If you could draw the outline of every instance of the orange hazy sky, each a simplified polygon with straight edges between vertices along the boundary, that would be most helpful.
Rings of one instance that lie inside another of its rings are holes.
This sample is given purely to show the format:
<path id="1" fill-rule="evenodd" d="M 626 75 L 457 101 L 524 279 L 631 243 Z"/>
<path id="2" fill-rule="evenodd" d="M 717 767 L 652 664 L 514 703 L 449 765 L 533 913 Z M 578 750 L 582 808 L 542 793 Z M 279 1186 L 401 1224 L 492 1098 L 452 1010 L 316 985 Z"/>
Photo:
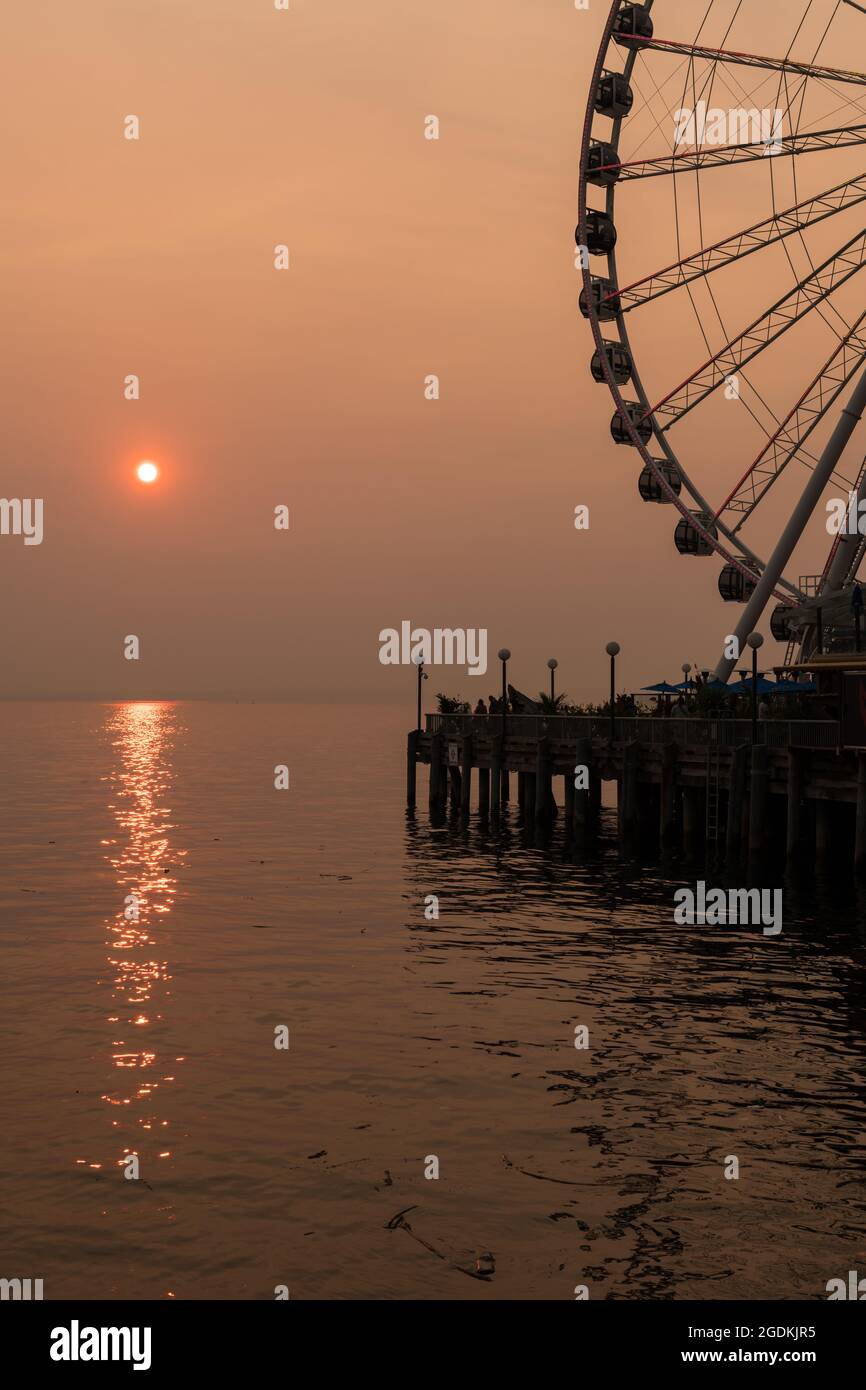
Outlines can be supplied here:
<path id="1" fill-rule="evenodd" d="M 675 677 L 683 661 L 713 664 L 738 615 L 717 598 L 718 562 L 680 559 L 673 548 L 674 513 L 639 502 L 635 456 L 610 441 L 611 399 L 589 379 L 590 333 L 580 316 L 573 246 L 581 124 L 606 3 L 579 12 L 569 0 L 296 0 L 282 13 L 268 0 L 91 0 L 79 5 L 19 5 L 6 15 L 2 115 L 6 138 L 2 257 L 4 441 L 0 496 L 45 499 L 43 544 L 0 535 L 2 697 L 217 697 L 412 701 L 412 672 L 379 664 L 379 631 L 409 620 L 417 627 L 487 628 L 490 653 L 510 646 L 515 684 L 532 691 L 546 683 L 546 658 L 559 658 L 561 687 L 578 698 L 603 696 L 608 639 L 622 643 L 622 685 Z M 668 189 L 623 189 L 620 258 L 623 282 L 677 257 Z M 692 309 L 663 302 L 636 332 L 644 373 L 662 395 L 705 356 Z M 729 413 L 690 423 L 683 437 L 713 500 L 719 502 L 757 451 L 750 417 Z M 784 414 L 828 350 L 833 325 L 794 332 L 763 385 Z M 724 172 L 705 213 L 719 236 L 770 211 L 764 169 L 756 176 Z M 780 257 L 739 283 L 719 281 L 727 326 L 739 329 L 791 283 L 791 266 Z M 792 0 L 749 3 L 730 44 L 778 54 L 793 38 Z M 866 17 L 842 15 L 821 57 L 826 63 L 866 67 Z M 816 192 L 859 171 L 858 149 L 816 157 L 797 193 Z M 659 2 L 656 32 L 691 39 L 702 5 Z M 497 688 L 492 665 L 487 679 L 435 669 L 427 686 L 473 697 Z M 645 109 L 629 134 L 633 158 L 668 150 L 660 140 Z M 765 554 L 796 492 L 791 484 L 755 535 Z M 851 119 L 859 87 L 813 113 L 831 126 Z M 863 222 L 859 208 L 848 221 L 814 241 L 823 258 Z M 820 523 L 799 573 L 822 567 L 826 544 Z M 133 476 L 140 459 L 158 461 L 160 481 L 146 489 Z M 289 245 L 290 270 L 274 270 L 274 246 Z M 290 507 L 290 531 L 274 530 L 274 507 Z M 590 530 L 574 531 L 576 505 L 590 506 Z M 124 400 L 124 378 L 139 375 L 141 399 Z M 140 637 L 141 660 L 124 659 L 126 635 Z M 139 116 L 140 140 L 123 138 L 126 115 Z M 440 118 L 439 141 L 424 139 L 425 116 Z M 427 375 L 440 377 L 440 400 L 424 399 Z M 835 8 L 820 0 L 809 35 Z M 758 88 L 739 71 L 740 94 Z"/>

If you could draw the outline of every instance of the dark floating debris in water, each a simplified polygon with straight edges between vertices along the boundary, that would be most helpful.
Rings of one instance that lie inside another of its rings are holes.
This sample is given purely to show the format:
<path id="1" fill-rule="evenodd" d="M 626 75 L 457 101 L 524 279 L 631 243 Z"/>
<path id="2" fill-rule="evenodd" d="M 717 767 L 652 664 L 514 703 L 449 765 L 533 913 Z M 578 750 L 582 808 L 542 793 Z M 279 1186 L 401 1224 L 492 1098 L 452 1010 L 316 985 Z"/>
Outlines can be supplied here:
<path id="1" fill-rule="evenodd" d="M 415 1232 L 409 1222 L 405 1220 L 405 1213 L 418 1209 L 417 1204 L 400 1210 L 386 1224 L 387 1229 L 402 1229 L 412 1238 L 454 1270 L 473 1278 L 486 1280 L 491 1277 L 495 1270 L 493 1256 L 488 1252 L 477 1257 L 474 1268 L 469 1268 L 449 1256 Z"/>
<path id="2" fill-rule="evenodd" d="M 328 1150 L 321 1150 L 316 1153 L 306 1156 L 310 1159 L 316 1159 L 326 1155 Z"/>
<path id="3" fill-rule="evenodd" d="M 549 1215 L 548 1219 L 555 1222 L 563 1220 L 572 1220 L 581 1231 L 590 1231 L 589 1225 L 572 1214 L 564 1211 L 555 1211 Z"/>
<path id="4" fill-rule="evenodd" d="M 408 1225 L 403 1220 L 405 1213 L 417 1209 L 417 1203 L 406 1208 L 402 1209 L 391 1218 L 386 1224 L 386 1229 L 395 1229 L 401 1226 Z M 407 1226 L 407 1229 L 412 1229 Z"/>
<path id="5" fill-rule="evenodd" d="M 593 1186 L 590 1182 L 559 1178 L 536 1172 L 523 1168 L 522 1166 L 511 1161 L 509 1157 L 503 1154 L 502 1159 L 506 1167 L 516 1170 L 524 1175 L 534 1179 L 556 1183 L 564 1185 L 581 1186 Z"/>

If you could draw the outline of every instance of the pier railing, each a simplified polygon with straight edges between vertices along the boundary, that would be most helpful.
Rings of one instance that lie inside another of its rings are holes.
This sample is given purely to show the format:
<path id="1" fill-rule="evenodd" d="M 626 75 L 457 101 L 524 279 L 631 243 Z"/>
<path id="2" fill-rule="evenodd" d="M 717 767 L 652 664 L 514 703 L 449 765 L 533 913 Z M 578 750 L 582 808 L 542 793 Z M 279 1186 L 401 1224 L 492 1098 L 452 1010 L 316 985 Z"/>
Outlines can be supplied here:
<path id="1" fill-rule="evenodd" d="M 624 741 L 637 740 L 645 744 L 671 744 L 733 747 L 753 740 L 751 719 L 628 717 L 617 716 L 614 721 L 615 739 Z M 547 735 L 556 740 L 571 742 L 581 738 L 610 738 L 610 716 L 554 716 L 507 714 L 508 737 L 532 740 Z M 836 748 L 840 745 L 840 726 L 837 720 L 791 720 L 767 719 L 758 722 L 758 741 L 770 747 Z M 442 714 L 426 714 L 426 733 L 458 738 L 469 733 L 482 737 L 500 737 L 502 730 L 502 715 Z"/>

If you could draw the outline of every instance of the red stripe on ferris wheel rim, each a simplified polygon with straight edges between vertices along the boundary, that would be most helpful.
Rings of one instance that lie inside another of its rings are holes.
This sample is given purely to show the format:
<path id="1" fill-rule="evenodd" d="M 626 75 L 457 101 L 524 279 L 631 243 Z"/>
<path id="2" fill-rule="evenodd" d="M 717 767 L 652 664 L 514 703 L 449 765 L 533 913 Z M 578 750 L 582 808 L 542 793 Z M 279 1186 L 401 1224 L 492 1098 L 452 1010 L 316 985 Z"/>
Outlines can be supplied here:
<path id="1" fill-rule="evenodd" d="M 613 38 L 626 37 L 636 43 L 648 48 L 670 46 L 676 51 L 689 50 L 693 53 L 698 50 L 698 56 L 706 56 L 708 61 L 728 58 L 743 61 L 751 60 L 756 66 L 764 63 L 773 65 L 773 68 L 786 68 L 808 70 L 802 74 L 807 76 L 812 72 L 822 80 L 852 81 L 866 84 L 866 75 L 855 70 L 845 70 L 821 67 L 807 62 L 789 58 L 783 59 L 732 50 L 725 50 L 713 48 L 707 45 L 689 45 L 681 41 L 635 35 L 614 35 Z"/>

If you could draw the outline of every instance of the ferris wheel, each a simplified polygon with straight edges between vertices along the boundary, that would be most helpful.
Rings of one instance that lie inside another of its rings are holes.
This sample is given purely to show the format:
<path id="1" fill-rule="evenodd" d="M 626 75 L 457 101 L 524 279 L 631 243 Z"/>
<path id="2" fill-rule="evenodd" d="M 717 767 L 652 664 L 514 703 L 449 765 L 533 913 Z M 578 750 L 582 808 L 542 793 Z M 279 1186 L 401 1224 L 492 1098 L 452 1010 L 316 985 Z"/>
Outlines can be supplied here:
<path id="1" fill-rule="evenodd" d="M 866 548 L 858 529 L 829 533 L 826 499 L 866 500 L 866 459 L 846 448 L 866 401 L 866 222 L 866 73 L 851 70 L 851 58 L 866 54 L 866 6 L 850 0 L 614 0 L 604 26 L 588 99 L 581 152 L 577 241 L 583 273 L 580 309 L 596 340 L 590 374 L 613 394 L 612 438 L 640 457 L 638 492 L 645 502 L 669 504 L 678 511 L 672 540 L 681 555 L 720 558 L 719 599 L 745 605 L 735 630 L 741 646 L 770 602 L 772 636 L 788 643 L 787 659 L 811 654 L 821 629 L 830 642 L 844 643 L 850 618 L 850 591 Z M 727 680 L 735 661 L 722 657 L 716 675 Z M 805 549 L 814 571 L 796 573 Z"/>

